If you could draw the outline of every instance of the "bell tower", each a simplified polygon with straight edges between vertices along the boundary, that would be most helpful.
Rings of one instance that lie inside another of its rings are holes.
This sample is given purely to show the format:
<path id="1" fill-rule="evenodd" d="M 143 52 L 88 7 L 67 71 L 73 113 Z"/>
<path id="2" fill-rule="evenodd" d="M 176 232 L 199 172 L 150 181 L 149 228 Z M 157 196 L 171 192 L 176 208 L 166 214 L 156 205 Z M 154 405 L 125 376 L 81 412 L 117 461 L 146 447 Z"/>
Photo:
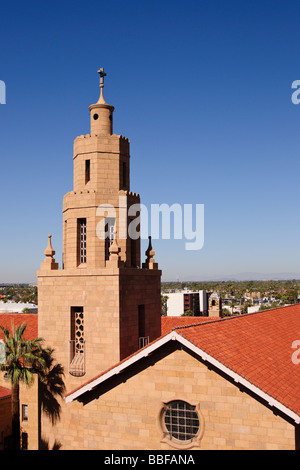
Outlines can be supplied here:
<path id="1" fill-rule="evenodd" d="M 97 102 L 89 106 L 90 116 L 90 134 L 78 136 L 74 141 L 73 152 L 73 189 L 63 197 L 63 262 L 60 269 L 56 262 L 50 234 L 45 254 L 46 258 L 37 274 L 38 282 L 39 335 L 43 337 L 48 345 L 54 348 L 57 360 L 64 366 L 67 389 L 79 386 L 161 335 L 161 313 L 160 286 L 161 273 L 155 260 L 150 238 L 145 261 L 141 262 L 139 233 L 132 235 L 128 229 L 131 223 L 139 227 L 140 196 L 130 190 L 130 144 L 128 138 L 113 133 L 113 120 L 114 106 L 106 103 L 103 92 L 105 72 L 100 68 L 100 96 Z"/>
<path id="2" fill-rule="evenodd" d="M 97 103 L 90 106 L 90 134 L 77 137 L 74 142 L 73 165 L 73 190 L 65 195 L 63 205 L 64 220 L 63 225 L 63 264 L 66 269 L 75 267 L 88 268 L 104 268 L 109 258 L 109 247 L 115 234 L 117 234 L 120 251 L 120 259 L 126 267 L 140 267 L 140 239 L 127 238 L 127 227 L 131 220 L 127 216 L 129 208 L 133 205 L 138 209 L 140 202 L 139 195 L 130 191 L 130 145 L 128 139 L 120 135 L 113 134 L 113 115 L 114 107 L 106 103 L 103 96 L 105 70 L 100 69 L 100 97 Z"/>

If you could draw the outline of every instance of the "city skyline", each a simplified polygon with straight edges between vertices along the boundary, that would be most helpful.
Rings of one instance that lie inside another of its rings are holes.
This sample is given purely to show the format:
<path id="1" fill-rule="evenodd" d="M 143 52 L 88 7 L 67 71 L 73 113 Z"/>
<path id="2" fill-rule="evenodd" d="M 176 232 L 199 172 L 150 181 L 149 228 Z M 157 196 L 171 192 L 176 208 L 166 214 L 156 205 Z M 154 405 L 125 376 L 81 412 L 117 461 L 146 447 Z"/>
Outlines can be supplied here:
<path id="1" fill-rule="evenodd" d="M 106 101 L 114 106 L 114 133 L 129 137 L 131 148 L 131 190 L 140 194 L 142 204 L 149 208 L 154 204 L 204 205 L 204 246 L 198 251 L 184 249 L 186 240 L 153 240 L 155 258 L 163 272 L 162 280 L 178 280 L 227 279 L 240 273 L 277 277 L 283 273 L 300 278 L 299 221 L 298 212 L 300 107 L 292 102 L 293 82 L 300 79 L 300 70 L 297 63 L 300 5 L 296 2 L 252 2 L 251 6 L 235 1 L 187 1 L 183 10 L 180 2 L 152 2 L 146 5 L 134 0 L 125 4 L 119 1 L 108 4 L 73 2 L 71 10 L 67 1 L 25 5 L 19 1 L 1 8 L 4 20 L 0 33 L 2 45 L 0 79 L 6 86 L 6 104 L 0 104 L 1 201 L 2 229 L 0 233 L 1 248 L 0 282 L 34 282 L 47 244 L 47 235 L 51 232 L 56 261 L 61 265 L 62 241 L 62 200 L 65 193 L 72 190 L 72 161 L 73 139 L 89 132 L 89 106 L 99 98 L 98 68 L 103 66 L 106 72 L 104 94 Z M 142 241 L 142 261 L 147 247 L 147 240 Z"/>

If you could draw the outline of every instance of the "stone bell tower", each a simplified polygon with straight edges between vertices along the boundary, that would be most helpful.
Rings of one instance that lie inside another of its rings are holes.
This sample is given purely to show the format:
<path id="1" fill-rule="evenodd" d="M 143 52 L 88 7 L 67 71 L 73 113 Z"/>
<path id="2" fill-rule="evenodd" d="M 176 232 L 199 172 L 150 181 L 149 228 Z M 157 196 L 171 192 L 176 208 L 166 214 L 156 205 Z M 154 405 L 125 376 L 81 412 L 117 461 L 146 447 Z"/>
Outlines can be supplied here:
<path id="1" fill-rule="evenodd" d="M 64 366 L 67 389 L 76 387 L 120 361 L 160 335 L 161 331 L 160 271 L 155 260 L 150 238 L 146 261 L 141 263 L 139 230 L 129 236 L 129 226 L 139 227 L 139 195 L 130 191 L 130 144 L 127 138 L 113 133 L 113 117 L 114 107 L 106 103 L 103 94 L 105 70 L 100 69 L 100 97 L 97 103 L 90 105 L 90 133 L 76 138 L 74 142 L 73 167 L 73 190 L 64 195 L 63 206 L 63 264 L 60 270 L 54 258 L 55 253 L 50 234 L 45 252 L 45 258 L 38 273 L 39 335 L 44 338 L 47 344 L 55 349 L 56 359 Z"/>

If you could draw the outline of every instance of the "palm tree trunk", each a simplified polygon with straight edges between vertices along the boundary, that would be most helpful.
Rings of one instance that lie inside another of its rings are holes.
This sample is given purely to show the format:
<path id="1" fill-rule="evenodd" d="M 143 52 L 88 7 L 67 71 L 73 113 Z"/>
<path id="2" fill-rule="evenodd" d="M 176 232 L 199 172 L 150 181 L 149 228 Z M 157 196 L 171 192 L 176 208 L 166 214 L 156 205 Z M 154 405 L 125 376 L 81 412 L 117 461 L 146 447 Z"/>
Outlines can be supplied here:
<path id="1" fill-rule="evenodd" d="M 12 404 L 11 402 L 12 408 L 12 428 L 13 446 L 13 450 L 20 450 L 20 419 L 19 398 L 19 384 L 18 382 L 14 384 L 12 384 Z"/>

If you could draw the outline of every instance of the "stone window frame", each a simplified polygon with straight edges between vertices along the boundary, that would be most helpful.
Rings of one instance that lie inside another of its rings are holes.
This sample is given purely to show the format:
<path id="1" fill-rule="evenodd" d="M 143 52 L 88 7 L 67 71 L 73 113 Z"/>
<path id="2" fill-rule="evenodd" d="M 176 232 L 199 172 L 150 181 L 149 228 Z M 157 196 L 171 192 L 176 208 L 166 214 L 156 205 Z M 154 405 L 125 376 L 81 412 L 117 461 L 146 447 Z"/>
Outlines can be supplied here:
<path id="1" fill-rule="evenodd" d="M 201 447 L 201 441 L 203 437 L 205 424 L 203 415 L 200 409 L 200 402 L 194 402 L 182 397 L 178 397 L 176 396 L 161 403 L 160 410 L 158 416 L 158 424 L 161 434 L 160 442 L 165 443 L 172 447 L 176 449 L 186 450 L 195 447 Z M 170 403 L 176 401 L 180 401 L 188 404 L 194 407 L 199 419 L 199 429 L 197 433 L 193 438 L 188 441 L 181 441 L 171 436 L 166 426 L 164 421 L 164 417 L 167 407 Z"/>

